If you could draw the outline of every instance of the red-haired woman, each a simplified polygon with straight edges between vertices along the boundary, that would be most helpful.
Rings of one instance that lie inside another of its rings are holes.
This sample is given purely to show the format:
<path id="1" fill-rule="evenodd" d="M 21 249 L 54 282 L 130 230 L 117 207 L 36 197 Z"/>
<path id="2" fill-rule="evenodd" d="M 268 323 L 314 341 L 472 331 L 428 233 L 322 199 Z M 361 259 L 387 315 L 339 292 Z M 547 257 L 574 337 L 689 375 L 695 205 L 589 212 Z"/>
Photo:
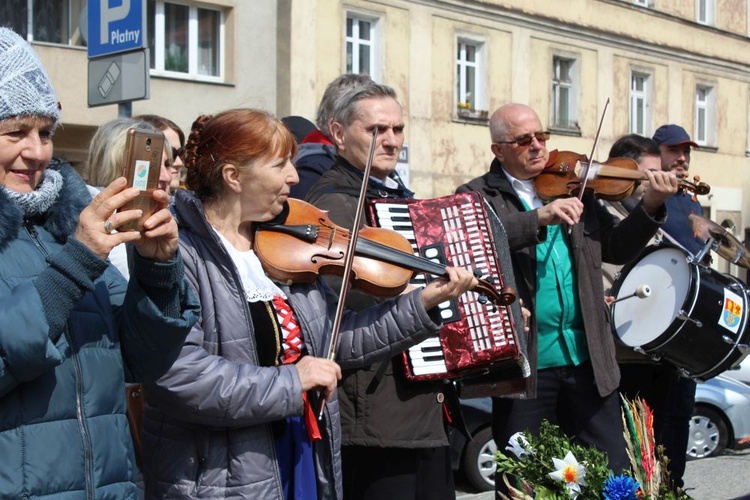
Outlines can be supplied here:
<path id="1" fill-rule="evenodd" d="M 335 389 L 342 370 L 389 358 L 435 332 L 439 326 L 437 316 L 427 312 L 441 302 L 459 295 L 477 283 L 466 269 L 449 269 L 450 280 L 441 280 L 365 311 L 345 314 L 336 363 L 325 359 L 337 297 L 324 283 L 282 285 L 267 278 L 253 250 L 253 223 L 269 221 L 282 212 L 291 187 L 299 180 L 291 161 L 296 151 L 295 139 L 279 120 L 260 110 L 238 109 L 196 119 L 188 139 L 185 158 L 188 190 L 177 191 L 174 208 L 180 228 L 180 246 L 188 276 L 202 304 L 202 317 L 189 335 L 179 359 L 165 376 L 146 388 L 147 407 L 144 416 L 144 473 L 148 498 L 190 498 L 341 499 L 339 412 Z M 308 391 L 320 392 L 327 401 L 322 420 L 317 421 L 305 396 Z"/>

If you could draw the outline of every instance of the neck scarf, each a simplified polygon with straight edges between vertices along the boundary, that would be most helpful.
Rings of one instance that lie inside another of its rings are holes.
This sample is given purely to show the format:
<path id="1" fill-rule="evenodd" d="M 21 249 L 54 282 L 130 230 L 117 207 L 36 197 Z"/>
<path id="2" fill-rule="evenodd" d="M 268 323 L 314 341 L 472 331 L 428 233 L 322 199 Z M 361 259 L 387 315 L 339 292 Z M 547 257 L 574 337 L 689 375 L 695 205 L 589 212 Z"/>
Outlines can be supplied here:
<path id="1" fill-rule="evenodd" d="M 33 217 L 46 214 L 55 202 L 58 197 L 63 185 L 63 179 L 61 174 L 54 170 L 45 170 L 39 184 L 34 191 L 27 193 L 20 193 L 4 186 L 1 187 L 10 200 L 21 210 L 25 217 Z"/>

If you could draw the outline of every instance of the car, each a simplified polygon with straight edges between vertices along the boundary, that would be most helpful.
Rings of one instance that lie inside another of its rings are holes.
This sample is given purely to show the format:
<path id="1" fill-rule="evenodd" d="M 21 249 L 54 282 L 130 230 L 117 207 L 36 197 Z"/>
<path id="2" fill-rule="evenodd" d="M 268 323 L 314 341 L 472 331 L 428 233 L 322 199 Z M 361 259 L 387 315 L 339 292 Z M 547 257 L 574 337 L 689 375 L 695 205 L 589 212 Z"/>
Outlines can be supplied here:
<path id="1" fill-rule="evenodd" d="M 731 377 L 728 371 L 697 385 L 695 410 L 691 419 L 688 447 L 686 451 L 688 459 L 699 459 L 721 455 L 726 449 L 743 449 L 750 446 L 750 386 Z M 491 397 L 472 399 L 461 399 L 461 405 L 463 416 L 472 439 L 468 441 L 462 433 L 455 429 L 450 432 L 450 444 L 453 469 L 462 475 L 472 487 L 479 491 L 490 491 L 494 489 L 496 467 L 493 457 L 498 448 L 492 439 L 491 426 Z"/>
<path id="2" fill-rule="evenodd" d="M 721 455 L 727 448 L 740 449 L 747 447 L 750 442 L 750 385 L 736 380 L 728 371 L 697 385 L 694 413 L 691 418 L 687 454 L 689 459 L 699 459 Z"/>
<path id="3" fill-rule="evenodd" d="M 746 384 L 750 384 L 750 357 L 746 357 L 739 363 L 733 368 L 727 370 L 722 374 L 729 377 L 740 381 Z"/>

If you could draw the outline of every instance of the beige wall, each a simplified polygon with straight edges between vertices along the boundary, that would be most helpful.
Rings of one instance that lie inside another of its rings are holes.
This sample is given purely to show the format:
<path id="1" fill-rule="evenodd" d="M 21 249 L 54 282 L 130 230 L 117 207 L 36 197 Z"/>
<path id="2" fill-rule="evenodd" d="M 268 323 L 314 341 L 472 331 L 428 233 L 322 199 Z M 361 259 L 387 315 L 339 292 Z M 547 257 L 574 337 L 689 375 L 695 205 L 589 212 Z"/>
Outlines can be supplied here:
<path id="1" fill-rule="evenodd" d="M 201 4 L 222 7 L 225 16 L 226 82 L 220 84 L 165 77 L 152 77 L 150 81 L 150 99 L 132 102 L 132 115 L 151 113 L 163 115 L 173 120 L 187 133 L 198 114 L 211 113 L 234 107 L 257 107 L 276 112 L 277 92 L 276 80 L 277 62 L 277 41 L 275 36 L 277 12 L 275 1 L 244 2 L 237 0 L 205 0 Z M 87 51 L 83 48 L 34 43 L 34 45 L 50 75 L 63 107 L 63 128 L 55 137 L 56 154 L 75 162 L 83 161 L 89 141 L 96 127 L 116 117 L 118 113 L 118 105 L 89 108 L 87 104 Z"/>

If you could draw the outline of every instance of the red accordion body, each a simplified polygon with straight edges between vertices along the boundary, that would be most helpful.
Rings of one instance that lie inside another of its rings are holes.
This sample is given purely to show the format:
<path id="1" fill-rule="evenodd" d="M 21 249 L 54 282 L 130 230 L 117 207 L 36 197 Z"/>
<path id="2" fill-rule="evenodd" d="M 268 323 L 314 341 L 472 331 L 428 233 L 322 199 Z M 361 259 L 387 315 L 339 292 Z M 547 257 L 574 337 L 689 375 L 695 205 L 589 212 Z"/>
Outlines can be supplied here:
<path id="1" fill-rule="evenodd" d="M 450 266 L 460 266 L 481 273 L 481 277 L 492 282 L 498 290 L 505 285 L 496 253 L 492 232 L 488 226 L 484 201 L 478 193 L 464 193 L 429 200 L 383 199 L 369 201 L 368 213 L 371 225 L 396 230 L 410 240 L 416 255 Z M 444 324 L 437 336 L 428 339 L 404 352 L 406 377 L 410 380 L 452 379 L 486 372 L 494 364 L 518 359 L 520 355 L 514 323 L 508 306 L 495 305 L 477 293 L 467 292 L 455 300 L 441 304 L 440 311 Z M 411 283 L 416 286 L 424 286 L 426 282 L 424 275 L 419 274 Z"/>

